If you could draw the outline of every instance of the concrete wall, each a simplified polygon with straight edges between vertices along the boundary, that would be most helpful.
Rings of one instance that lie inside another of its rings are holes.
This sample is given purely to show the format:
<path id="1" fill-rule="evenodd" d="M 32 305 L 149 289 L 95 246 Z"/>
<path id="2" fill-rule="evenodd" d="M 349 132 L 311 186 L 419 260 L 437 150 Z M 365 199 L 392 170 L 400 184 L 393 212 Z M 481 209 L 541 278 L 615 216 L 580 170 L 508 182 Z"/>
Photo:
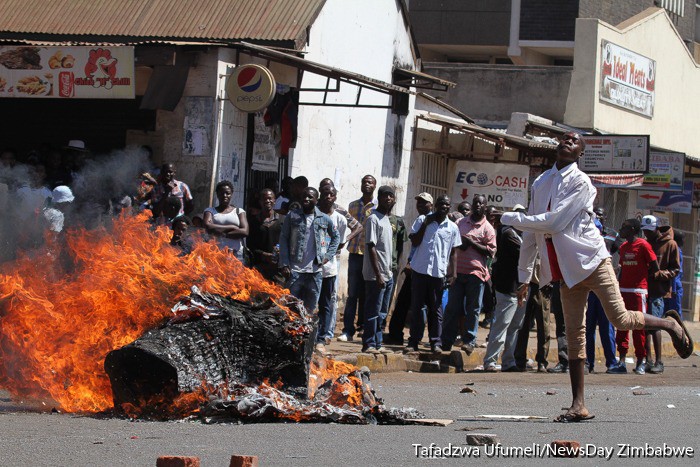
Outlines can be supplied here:
<path id="1" fill-rule="evenodd" d="M 509 122 L 512 112 L 526 112 L 536 114 L 560 122 L 564 116 L 566 97 L 569 91 L 572 69 L 568 67 L 477 65 L 444 63 L 424 63 L 424 72 L 457 83 L 457 87 L 450 90 L 444 97 L 444 101 L 454 106 L 476 120 Z"/>
<path id="2" fill-rule="evenodd" d="M 214 48 L 208 52 L 197 53 L 196 65 L 190 69 L 183 95 L 177 106 L 172 112 L 160 110 L 157 112 L 156 131 L 162 144 L 163 151 L 162 156 L 163 162 L 174 163 L 177 171 L 176 178 L 190 185 L 195 202 L 195 213 L 200 212 L 209 205 L 209 185 L 212 177 L 215 130 L 214 125 L 215 119 L 218 62 Z M 183 150 L 183 143 L 185 136 L 185 120 L 188 109 L 192 108 L 193 99 L 204 98 L 210 101 L 212 115 L 198 115 L 197 117 L 209 123 L 206 129 L 207 152 L 200 156 L 194 156 L 186 155 Z"/>
<path id="3" fill-rule="evenodd" d="M 610 133 L 629 134 L 649 134 L 652 145 L 671 150 L 684 152 L 696 158 L 700 158 L 700 140 L 691 136 L 697 132 L 697 110 L 700 106 L 700 66 L 695 62 L 663 10 L 657 10 L 635 24 L 622 30 L 593 19 L 578 19 L 577 26 L 574 73 L 572 78 L 564 123 L 585 128 L 596 128 Z M 657 61 L 654 116 L 650 118 L 610 105 L 599 100 L 601 43 L 603 39 Z"/>
<path id="4" fill-rule="evenodd" d="M 334 179 L 339 190 L 338 202 L 346 206 L 360 195 L 360 179 L 367 174 L 375 175 L 379 183 L 396 186 L 397 198 L 395 213 L 403 214 L 405 202 L 405 190 L 409 167 L 411 132 L 406 127 L 411 118 L 392 114 L 391 109 L 312 106 L 301 105 L 299 112 L 298 139 L 290 159 L 291 176 L 305 175 L 315 187 L 324 176 Z M 360 0 L 349 2 L 342 0 L 328 0 L 311 29 L 306 59 L 361 74 L 391 83 L 393 65 L 414 69 L 415 61 L 410 37 L 397 2 L 393 0 Z M 330 93 L 328 103 L 354 103 L 357 95 L 357 87 L 343 84 L 339 93 Z M 362 90 L 361 104 L 385 105 L 390 103 L 390 96 L 367 90 Z M 324 86 L 327 78 L 305 73 L 302 83 L 303 88 Z M 300 101 L 320 101 L 322 96 L 317 93 L 301 92 Z"/>

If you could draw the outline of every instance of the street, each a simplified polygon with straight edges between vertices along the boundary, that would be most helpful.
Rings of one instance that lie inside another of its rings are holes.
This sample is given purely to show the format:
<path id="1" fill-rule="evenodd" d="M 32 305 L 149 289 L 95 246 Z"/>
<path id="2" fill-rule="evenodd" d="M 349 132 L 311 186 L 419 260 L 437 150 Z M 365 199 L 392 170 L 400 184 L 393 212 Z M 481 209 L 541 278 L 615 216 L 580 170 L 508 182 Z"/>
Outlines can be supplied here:
<path id="1" fill-rule="evenodd" d="M 50 412 L 50 405 L 24 403 L 12 400 L 6 392 L 0 390 L 0 447 L 4 465 L 154 465 L 159 455 L 198 456 L 204 466 L 227 466 L 232 454 L 257 455 L 261 465 L 367 465 L 444 464 L 465 463 L 463 459 L 419 459 L 421 447 L 465 446 L 465 436 L 470 433 L 490 433 L 498 435 L 504 448 L 544 446 L 557 439 L 576 440 L 593 451 L 614 448 L 611 460 L 620 463 L 619 456 L 632 453 L 624 446 L 660 448 L 692 448 L 697 454 L 700 429 L 700 358 L 696 354 L 687 360 L 667 359 L 664 375 L 618 375 L 594 374 L 587 377 L 587 407 L 597 418 L 578 424 L 555 424 L 550 420 L 571 402 L 567 375 L 527 373 L 480 373 L 434 374 L 398 372 L 372 375 L 373 386 L 388 407 L 415 406 L 429 418 L 456 420 L 446 427 L 420 426 L 367 426 L 298 424 L 204 425 L 198 422 L 134 422 Z M 560 460 L 516 457 L 487 457 L 487 451 L 481 446 L 478 461 L 499 464 L 529 465 Z M 548 418 L 526 421 L 476 420 L 478 415 L 530 415 Z M 653 457 L 641 457 L 629 462 L 649 465 L 669 462 Z M 673 463 L 697 465 L 696 458 L 674 458 Z M 588 465 L 599 465 L 604 461 L 598 457 L 585 460 Z M 459 392 L 471 381 L 475 394 Z"/>

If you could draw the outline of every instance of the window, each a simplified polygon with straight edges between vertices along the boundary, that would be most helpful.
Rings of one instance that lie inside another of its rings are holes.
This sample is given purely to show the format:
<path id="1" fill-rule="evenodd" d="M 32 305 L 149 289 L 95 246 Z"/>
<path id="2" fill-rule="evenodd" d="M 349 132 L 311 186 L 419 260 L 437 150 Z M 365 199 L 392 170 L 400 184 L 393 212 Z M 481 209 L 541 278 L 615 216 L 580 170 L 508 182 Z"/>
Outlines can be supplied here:
<path id="1" fill-rule="evenodd" d="M 670 13 L 678 17 L 684 17 L 684 12 L 685 0 L 656 0 L 656 4 L 661 7 L 665 9 Z M 696 4 L 698 3 L 696 0 Z"/>

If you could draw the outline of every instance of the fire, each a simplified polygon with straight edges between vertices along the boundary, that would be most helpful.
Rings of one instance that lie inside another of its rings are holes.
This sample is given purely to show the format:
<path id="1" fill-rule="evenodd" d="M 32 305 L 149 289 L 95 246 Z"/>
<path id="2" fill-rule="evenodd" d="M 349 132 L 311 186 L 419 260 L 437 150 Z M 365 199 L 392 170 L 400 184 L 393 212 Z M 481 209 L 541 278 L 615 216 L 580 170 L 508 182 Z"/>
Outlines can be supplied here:
<path id="1" fill-rule="evenodd" d="M 341 376 L 350 374 L 358 369 L 355 366 L 344 362 L 335 360 L 328 358 L 315 358 L 311 361 L 310 368 L 310 373 L 308 389 L 309 389 L 309 398 L 313 399 L 316 389 L 329 380 L 334 380 Z"/>
<path id="2" fill-rule="evenodd" d="M 286 291 L 262 278 L 260 274 L 243 266 L 240 262 L 211 243 L 200 242 L 189 256 L 178 256 L 179 250 L 169 245 L 170 232 L 166 227 L 150 230 L 145 215 L 115 219 L 112 227 L 93 230 L 76 229 L 65 232 L 65 246 L 53 241 L 41 249 L 23 254 L 14 262 L 0 265 L 0 386 L 17 396 L 42 399 L 51 398 L 66 412 L 94 412 L 112 408 L 112 396 L 109 380 L 102 366 L 108 352 L 132 342 L 144 332 L 161 322 L 169 314 L 168 306 L 194 285 L 205 291 L 229 296 L 238 300 L 249 301 L 265 294 L 277 301 Z"/>

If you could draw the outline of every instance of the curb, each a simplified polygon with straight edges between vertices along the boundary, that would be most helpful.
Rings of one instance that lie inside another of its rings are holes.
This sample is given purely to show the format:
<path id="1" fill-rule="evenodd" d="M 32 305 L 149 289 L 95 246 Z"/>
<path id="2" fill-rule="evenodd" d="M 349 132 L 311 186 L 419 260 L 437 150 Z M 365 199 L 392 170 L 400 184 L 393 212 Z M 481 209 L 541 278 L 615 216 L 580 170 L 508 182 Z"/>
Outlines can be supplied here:
<path id="1" fill-rule="evenodd" d="M 328 356 L 340 361 L 360 367 L 366 367 L 373 373 L 382 373 L 406 371 L 432 373 L 458 373 L 482 364 L 485 353 L 485 348 L 477 348 L 471 355 L 467 355 L 464 351 L 456 350 L 438 355 L 432 354 L 429 350 L 415 352 L 386 354 L 347 353 L 335 355 L 331 351 Z M 678 358 L 672 342 L 662 342 L 662 356 L 666 358 Z M 604 354 L 601 346 L 596 346 L 596 361 L 604 365 Z M 528 349 L 528 358 L 535 359 L 535 349 Z M 556 343 L 550 350 L 550 356 L 554 355 L 556 362 Z M 696 352 L 700 347 L 696 342 L 695 346 Z"/>

